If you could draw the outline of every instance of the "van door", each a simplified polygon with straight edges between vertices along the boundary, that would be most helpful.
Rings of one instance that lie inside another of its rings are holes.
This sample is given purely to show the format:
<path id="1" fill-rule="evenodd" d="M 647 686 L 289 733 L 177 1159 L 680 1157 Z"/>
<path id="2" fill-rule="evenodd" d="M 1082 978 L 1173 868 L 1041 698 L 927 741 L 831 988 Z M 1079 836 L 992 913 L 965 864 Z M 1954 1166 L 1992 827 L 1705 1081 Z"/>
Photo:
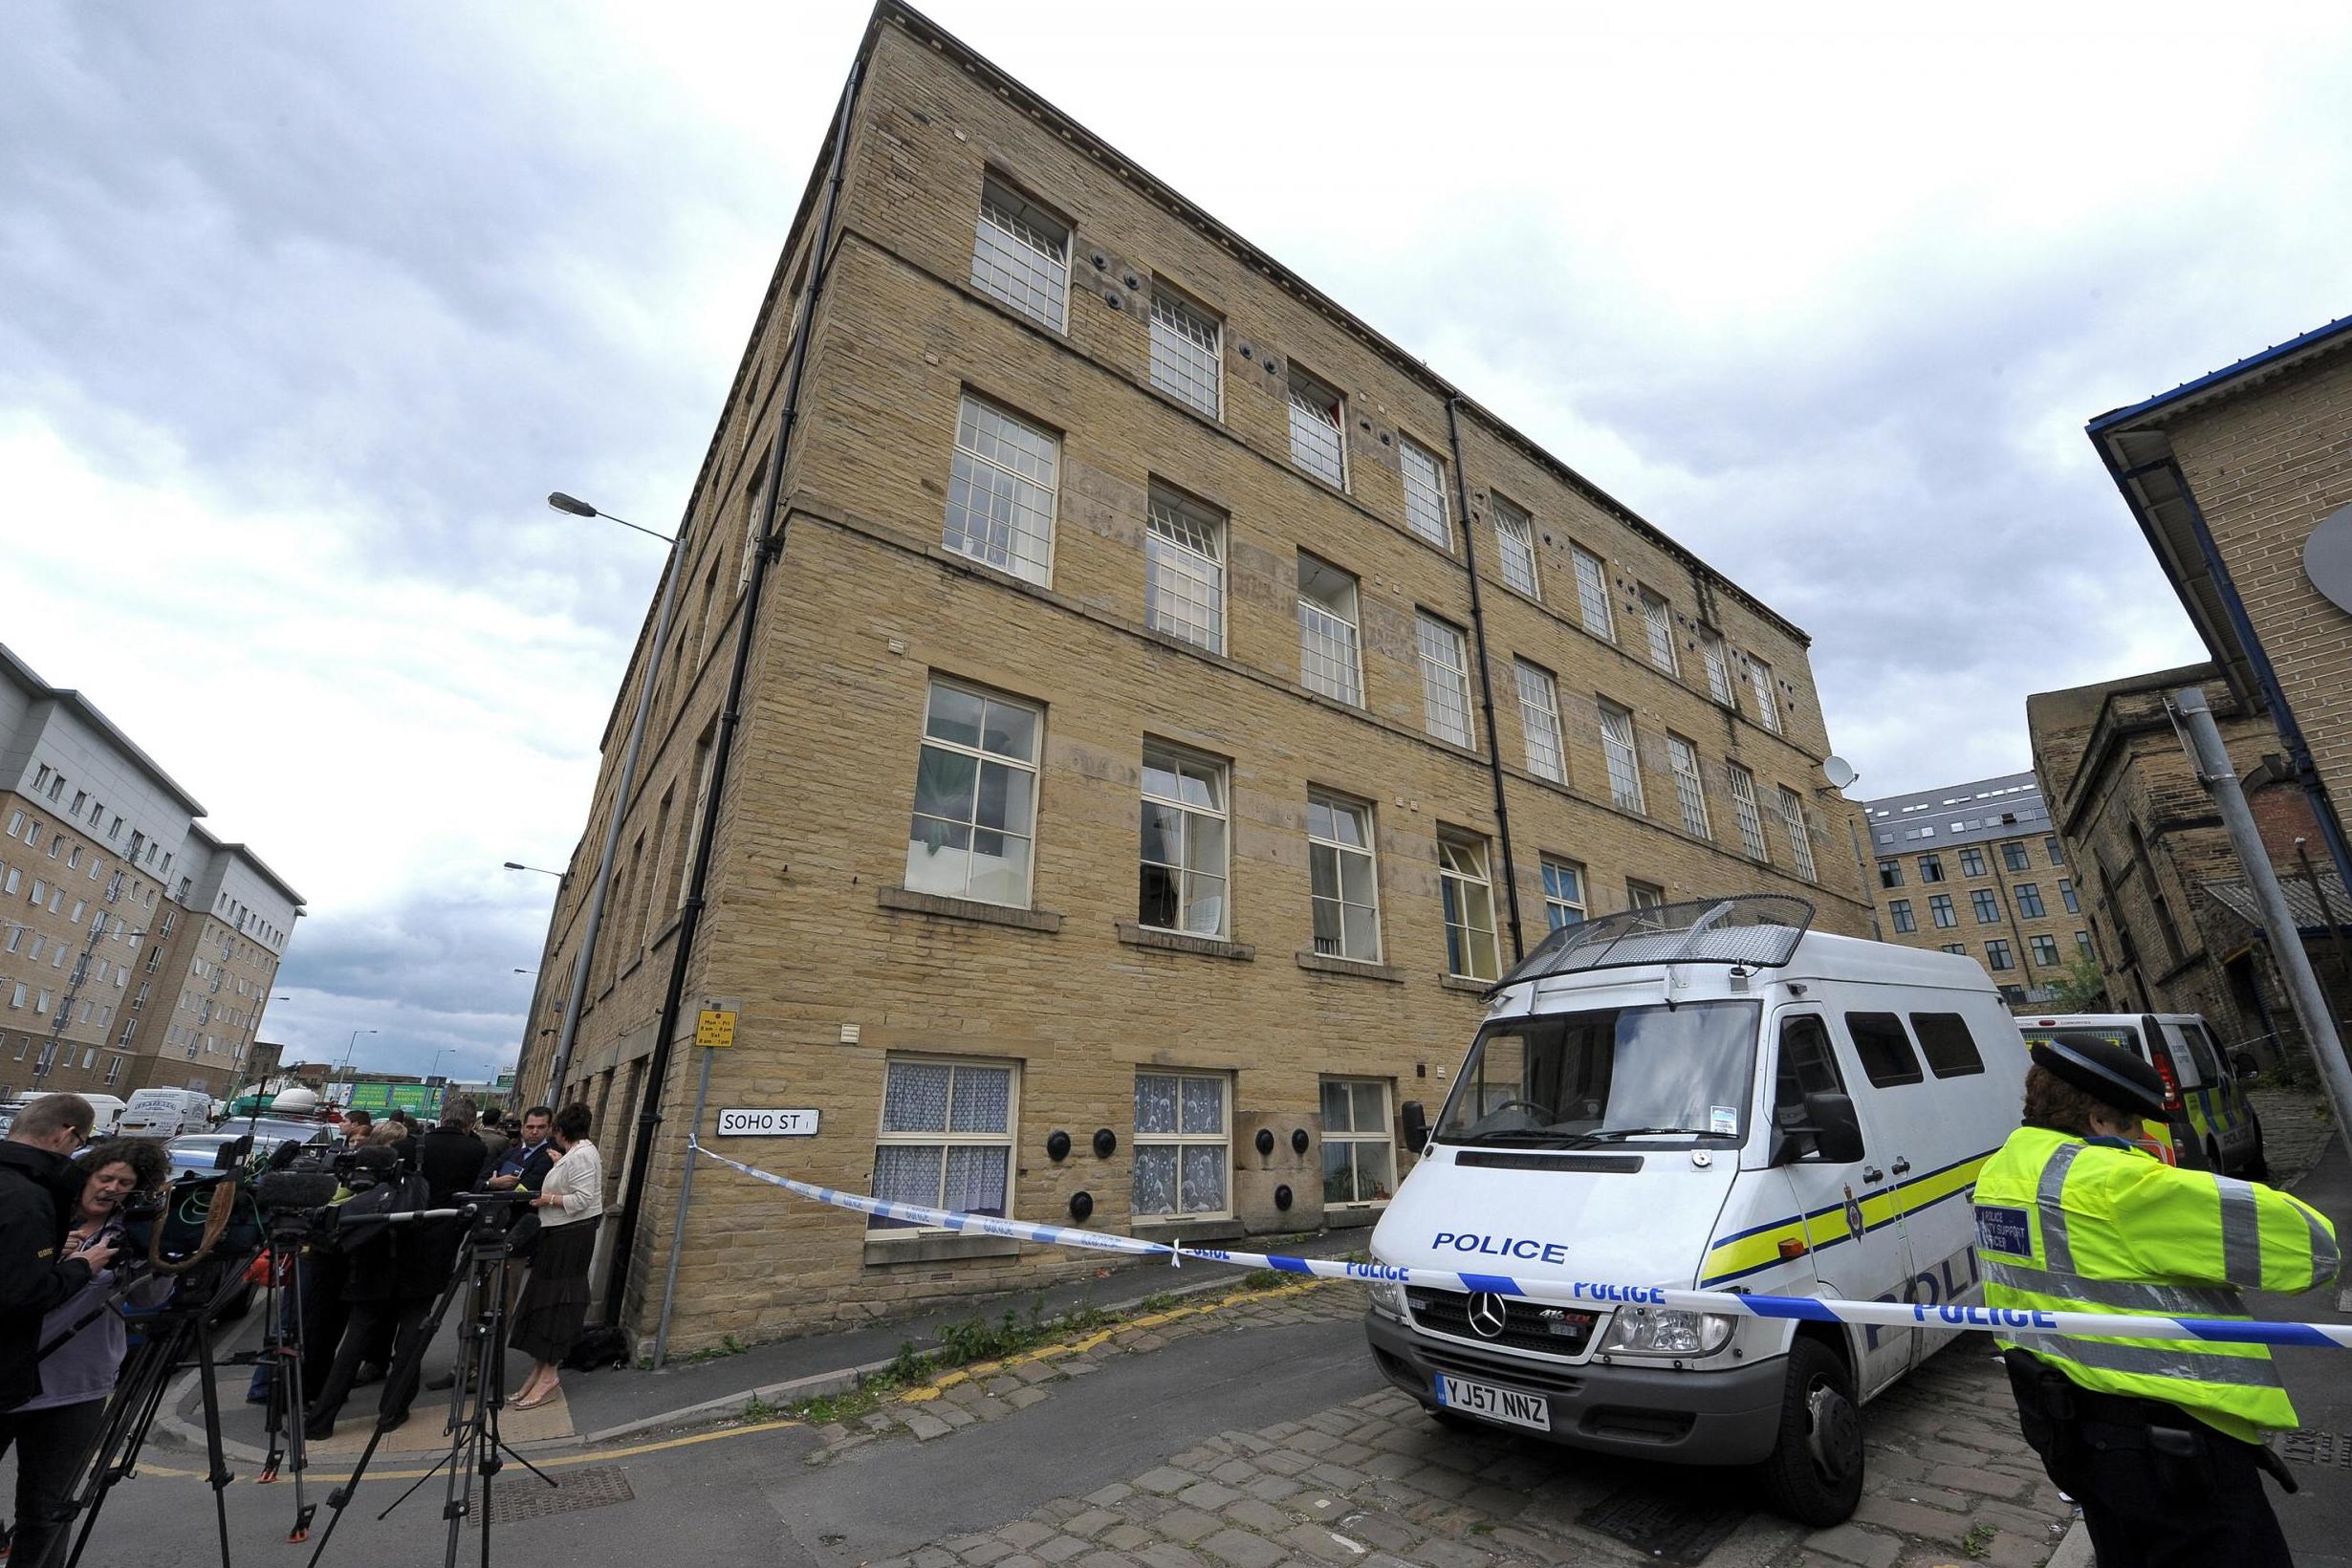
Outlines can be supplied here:
<path id="1" fill-rule="evenodd" d="M 2240 1093 L 2232 1074 L 2228 1072 L 2201 1024 L 2167 1021 L 2160 1025 L 2183 1074 L 2183 1096 L 2190 1121 L 2201 1140 L 2210 1140 L 2212 1153 L 2235 1153 L 2244 1128 Z M 2220 1169 L 2233 1162 L 2216 1158 L 2214 1165 Z M 2196 1084 L 2191 1088 L 2189 1076 L 2194 1075 Z"/>
<path id="2" fill-rule="evenodd" d="M 1879 1096 L 1862 1081 L 1851 1045 L 1838 1043 L 1832 1019 L 1820 1007 L 1783 1009 L 1775 1018 L 1774 1159 L 1787 1179 L 1823 1295 L 1832 1298 L 1896 1299 L 1911 1273 L 1909 1250 L 1887 1167 L 1895 1161 Z M 1803 1094 L 1825 1091 L 1847 1094 L 1853 1100 L 1863 1137 L 1864 1159 L 1848 1165 L 1825 1162 L 1806 1126 Z M 1910 1366 L 1919 1330 L 1864 1328 L 1862 1339 L 1862 1394 L 1866 1398 Z"/>

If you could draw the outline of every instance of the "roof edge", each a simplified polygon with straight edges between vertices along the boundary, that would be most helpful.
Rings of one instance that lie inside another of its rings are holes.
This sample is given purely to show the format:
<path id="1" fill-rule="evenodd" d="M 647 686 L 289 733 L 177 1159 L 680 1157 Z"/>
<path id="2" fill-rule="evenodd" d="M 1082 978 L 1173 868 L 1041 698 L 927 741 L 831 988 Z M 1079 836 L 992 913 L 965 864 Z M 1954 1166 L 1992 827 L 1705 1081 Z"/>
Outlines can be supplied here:
<path id="1" fill-rule="evenodd" d="M 94 727 L 153 781 L 163 787 L 184 810 L 195 817 L 207 817 L 207 809 L 77 689 L 54 686 L 40 678 L 12 649 L 0 642 L 0 668 L 41 701 L 55 702 Z"/>
<path id="2" fill-rule="evenodd" d="M 2085 425 L 2086 432 L 2095 442 L 2120 426 L 2169 409 L 2170 405 L 2193 401 L 2226 389 L 2230 383 L 2245 376 L 2319 352 L 2352 332 L 2352 315 L 2347 315 L 2134 404 L 2098 415 Z"/>

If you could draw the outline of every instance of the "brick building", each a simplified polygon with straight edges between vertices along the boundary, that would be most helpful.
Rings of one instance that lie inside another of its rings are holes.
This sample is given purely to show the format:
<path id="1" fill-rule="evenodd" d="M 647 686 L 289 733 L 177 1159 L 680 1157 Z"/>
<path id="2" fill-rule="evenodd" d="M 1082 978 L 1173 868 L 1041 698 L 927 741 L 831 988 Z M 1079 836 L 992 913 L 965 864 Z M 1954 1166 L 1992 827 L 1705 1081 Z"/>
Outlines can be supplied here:
<path id="1" fill-rule="evenodd" d="M 1881 935 L 1889 942 L 1972 957 L 1985 967 L 2014 1009 L 2044 1008 L 2060 970 L 2093 947 L 2070 865 L 2034 773 L 2025 772 L 1868 801 L 1862 806 L 1872 853 Z"/>
<path id="2" fill-rule="evenodd" d="M 221 841 L 200 823 L 205 809 L 78 691 L 49 686 L 4 646 L 0 648 L 0 1095 L 88 1089 L 123 1097 L 145 1086 L 195 1087 L 222 1096 L 241 1078 L 302 900 L 245 845 Z"/>
<path id="3" fill-rule="evenodd" d="M 2307 950 L 2333 998 L 2352 998 L 2352 976 L 2326 937 L 2323 904 L 2341 921 L 2346 912 L 2341 882 L 2316 858 L 2319 843 L 2307 795 L 2294 780 L 2267 714 L 2232 693 L 2218 666 L 2206 664 L 2029 697 L 2028 719 L 2037 771 L 2049 790 L 2055 823 L 2080 877 L 2080 899 L 2106 980 L 2109 1010 L 2198 1013 L 2227 1047 L 2248 1047 L 2268 1063 L 2307 1050 L 2232 843 L 2167 714 L 2165 695 L 2193 685 L 2204 688 L 2275 866 L 2298 915 Z M 2306 878 L 2296 852 L 2298 838 L 2316 855 L 2312 877 Z"/>
<path id="4" fill-rule="evenodd" d="M 815 268 L 831 142 L 793 226 L 682 524 L 677 607 L 564 1092 L 593 1107 L 616 1195 L 645 1085 L 698 824 L 711 817 L 711 877 L 685 994 L 739 1001 L 738 1045 L 716 1056 L 712 1106 L 817 1108 L 813 1140 L 726 1139 L 726 1152 L 821 1182 L 903 1199 L 1186 1239 L 1371 1219 L 1397 1179 L 1399 1104 L 1441 1100 L 1492 976 L 1553 925 L 1644 904 L 1752 888 L 1809 897 L 1824 929 L 1867 932 L 1849 808 L 1821 780 L 1829 745 L 1801 631 L 1333 302 L 914 12 L 883 5 L 860 48 L 827 265 Z M 772 1334 L 1087 1267 L 1034 1246 L 875 1225 L 722 1175 L 703 1178 L 686 1236 L 674 1343 Z M 527 1091 L 544 1086 L 654 625 L 649 615 L 604 738 L 604 765 L 552 921 L 519 1072 Z M 720 799 L 704 798 L 796 331 L 809 345 L 733 752 Z M 623 1320 L 650 1328 L 696 1065 L 681 1048 L 669 1071 Z"/>
<path id="5" fill-rule="evenodd" d="M 2352 883 L 2352 854 L 2342 826 L 2345 803 L 2352 798 L 2352 584 L 2338 580 L 2333 600 L 2311 573 L 2328 558 L 2352 561 L 2352 316 L 2347 316 L 2167 392 L 2092 420 L 2087 431 L 2207 646 L 2230 695 L 2271 724 L 2281 774 L 2306 797 L 2312 856 L 2342 884 Z"/>

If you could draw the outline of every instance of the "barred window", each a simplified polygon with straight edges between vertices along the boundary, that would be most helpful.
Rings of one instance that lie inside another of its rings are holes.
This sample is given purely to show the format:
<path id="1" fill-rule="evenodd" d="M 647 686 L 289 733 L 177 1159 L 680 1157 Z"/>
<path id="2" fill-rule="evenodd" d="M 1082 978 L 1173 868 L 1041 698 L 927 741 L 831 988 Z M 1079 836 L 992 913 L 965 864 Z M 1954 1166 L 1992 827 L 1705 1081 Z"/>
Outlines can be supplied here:
<path id="1" fill-rule="evenodd" d="M 1003 1217 L 1010 1209 L 1013 1135 L 1016 1123 L 1017 1066 L 1012 1063 L 927 1060 L 893 1056 L 886 1061 L 882 1124 L 877 1142 L 871 1195 L 885 1202 Z M 920 1222 L 873 1215 L 868 1222 L 870 1230 L 915 1230 Z"/>
<path id="2" fill-rule="evenodd" d="M 1613 616 L 1602 564 L 1598 557 L 1579 548 L 1572 547 L 1572 558 L 1577 583 L 1581 624 L 1586 631 L 1608 641 L 1615 642 Z"/>
<path id="3" fill-rule="evenodd" d="M 1450 554 L 1450 534 L 1443 468 L 1436 456 L 1407 438 L 1399 439 L 1407 524 L 1414 533 Z"/>
<path id="4" fill-rule="evenodd" d="M 1371 808 L 1318 791 L 1309 792 L 1308 820 L 1314 950 L 1318 954 L 1377 963 L 1381 955 L 1376 868 Z"/>
<path id="5" fill-rule="evenodd" d="M 1818 880 L 1802 798 L 1793 790 L 1783 787 L 1778 792 L 1779 808 L 1783 822 L 1790 837 L 1795 866 L 1800 876 L 1809 882 Z"/>
<path id="6" fill-rule="evenodd" d="M 971 286 L 1056 330 L 1064 328 L 1068 277 L 1069 227 L 998 181 L 991 179 L 984 183 L 970 272 Z"/>
<path id="7" fill-rule="evenodd" d="M 1779 708 L 1775 693 L 1773 668 L 1768 663 L 1751 657 L 1748 662 L 1748 670 L 1760 722 L 1768 730 L 1777 733 L 1782 729 Z"/>
<path id="8" fill-rule="evenodd" d="M 1053 435 L 967 395 L 962 399 L 947 512 L 944 547 L 1041 585 L 1050 579 L 1058 464 L 1058 442 Z"/>
<path id="9" fill-rule="evenodd" d="M 1145 606 L 1147 624 L 1215 652 L 1223 653 L 1223 518 L 1210 510 L 1155 486 L 1149 493 L 1145 555 Z"/>
<path id="10" fill-rule="evenodd" d="M 1501 574 L 1507 585 L 1539 601 L 1541 598 L 1531 517 L 1526 512 L 1499 495 L 1491 497 L 1491 512 L 1497 540 Z"/>
<path id="11" fill-rule="evenodd" d="M 1528 770 L 1538 776 L 1559 783 L 1566 783 L 1565 762 L 1555 678 L 1550 673 L 1522 660 L 1514 661 Z"/>
<path id="12" fill-rule="evenodd" d="M 1646 810 L 1639 766 L 1636 731 L 1631 711 L 1603 700 L 1599 705 L 1601 733 L 1613 801 L 1621 808 L 1644 814 Z"/>
<path id="13" fill-rule="evenodd" d="M 1417 614 L 1417 640 L 1425 690 L 1425 729 L 1433 736 L 1465 747 L 1472 745 L 1472 737 L 1466 645 L 1462 631 L 1425 613 Z"/>
<path id="14" fill-rule="evenodd" d="M 1762 823 L 1752 773 L 1737 764 L 1729 764 L 1728 769 L 1730 791 L 1734 808 L 1735 823 L 1744 853 L 1751 859 L 1760 863 L 1770 864 L 1768 842 Z M 1899 871 L 1896 881 L 1885 885 L 1900 885 Z M 1884 882 L 1884 866 L 1890 862 L 1882 862 L 1882 879 Z"/>
<path id="15" fill-rule="evenodd" d="M 1679 674 L 1671 610 L 1663 598 L 1645 588 L 1641 591 L 1648 650 L 1653 664 L 1669 674 Z"/>
<path id="16" fill-rule="evenodd" d="M 1500 975 L 1493 900 L 1484 838 L 1442 830 L 1438 844 L 1443 909 L 1446 926 L 1448 974 L 1464 978 L 1492 980 Z"/>
<path id="17" fill-rule="evenodd" d="M 1288 382 L 1292 457 L 1301 468 L 1342 490 L 1346 484 L 1343 441 L 1343 401 L 1337 393 L 1294 369 Z"/>
<path id="18" fill-rule="evenodd" d="M 1156 743 L 1146 743 L 1143 755 L 1141 868 L 1138 921 L 1141 926 L 1219 938 L 1227 931 L 1229 832 L 1226 765 Z"/>
<path id="19" fill-rule="evenodd" d="M 930 686 L 924 738 L 921 746 L 904 876 L 909 890 L 1019 907 L 1030 905 L 1034 801 L 1041 711 L 1031 706 L 936 680 Z"/>
<path id="20" fill-rule="evenodd" d="M 1737 700 L 1730 671 L 1728 651 L 1720 635 L 1711 628 L 1701 626 L 1699 640 L 1710 693 L 1713 700 L 1736 711 Z"/>
<path id="21" fill-rule="evenodd" d="M 1587 916 L 1584 869 L 1579 864 L 1547 855 L 1540 860 L 1548 929 L 1556 929 L 1583 921 Z"/>
<path id="22" fill-rule="evenodd" d="M 1358 626 L 1359 598 L 1356 577 L 1301 552 L 1297 558 L 1300 680 L 1309 689 L 1352 706 L 1361 706 L 1361 675 Z"/>
<path id="23" fill-rule="evenodd" d="M 1701 766 L 1694 747 L 1685 738 L 1668 733 L 1667 742 L 1670 770 L 1675 786 L 1678 806 L 1684 826 L 1695 837 L 1711 839 L 1711 829 L 1705 800 Z"/>
<path id="24" fill-rule="evenodd" d="M 1221 326 L 1216 320 L 1164 290 L 1155 290 L 1150 319 L 1150 362 L 1152 384 L 1213 419 L 1221 416 Z"/>
<path id="25" fill-rule="evenodd" d="M 1222 1213 L 1229 1210 L 1228 1181 L 1230 1168 L 1229 1104 L 1231 1078 L 1224 1075 L 1138 1073 L 1135 1082 L 1132 1211 L 1134 1218 L 1163 1218 Z"/>

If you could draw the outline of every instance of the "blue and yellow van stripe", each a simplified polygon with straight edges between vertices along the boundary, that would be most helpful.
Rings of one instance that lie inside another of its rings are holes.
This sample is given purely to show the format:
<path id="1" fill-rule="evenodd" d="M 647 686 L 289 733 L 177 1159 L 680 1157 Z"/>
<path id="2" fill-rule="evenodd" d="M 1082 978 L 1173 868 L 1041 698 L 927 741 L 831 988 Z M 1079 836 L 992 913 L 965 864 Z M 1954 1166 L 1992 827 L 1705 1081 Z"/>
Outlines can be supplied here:
<path id="1" fill-rule="evenodd" d="M 1843 1202 L 1782 1218 L 1719 1238 L 1708 1252 L 1698 1288 L 1715 1288 L 1787 1263 L 1780 1251 L 1784 1241 L 1800 1241 L 1809 1252 L 1819 1252 L 1856 1238 Z M 1988 1150 L 1918 1176 L 1855 1194 L 1862 1215 L 1862 1233 L 1876 1230 L 1941 1203 L 1964 1196 L 1971 1187 L 1979 1169 L 1994 1150 Z"/>

